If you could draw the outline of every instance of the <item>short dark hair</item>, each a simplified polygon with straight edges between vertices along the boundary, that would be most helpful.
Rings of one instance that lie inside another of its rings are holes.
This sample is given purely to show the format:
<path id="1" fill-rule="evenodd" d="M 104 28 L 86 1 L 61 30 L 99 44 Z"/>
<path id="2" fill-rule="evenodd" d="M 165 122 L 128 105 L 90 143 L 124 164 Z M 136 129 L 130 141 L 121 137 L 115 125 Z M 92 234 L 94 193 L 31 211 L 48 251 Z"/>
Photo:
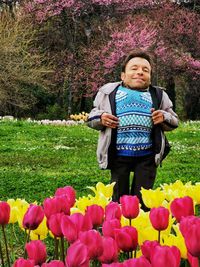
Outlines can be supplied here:
<path id="1" fill-rule="evenodd" d="M 122 63 L 121 68 L 121 72 L 125 72 L 125 69 L 128 62 L 133 58 L 138 57 L 146 59 L 150 64 L 151 66 L 151 59 L 150 55 L 146 52 L 140 49 L 133 49 L 135 50 L 130 51 L 128 55 L 126 57 Z"/>

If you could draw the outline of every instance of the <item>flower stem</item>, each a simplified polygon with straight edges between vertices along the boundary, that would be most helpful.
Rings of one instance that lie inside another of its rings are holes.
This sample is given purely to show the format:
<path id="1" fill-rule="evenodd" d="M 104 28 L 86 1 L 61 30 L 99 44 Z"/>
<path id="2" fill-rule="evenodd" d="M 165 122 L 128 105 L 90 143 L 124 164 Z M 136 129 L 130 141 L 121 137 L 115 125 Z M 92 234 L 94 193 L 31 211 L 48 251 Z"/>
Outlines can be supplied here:
<path id="1" fill-rule="evenodd" d="M 56 259 L 57 261 L 58 257 L 58 249 L 59 241 L 55 236 L 54 238 L 54 259 Z"/>
<path id="2" fill-rule="evenodd" d="M 129 226 L 131 226 L 131 219 L 129 219 Z"/>
<path id="3" fill-rule="evenodd" d="M 5 245 L 7 258 L 8 266 L 8 267 L 12 266 L 10 264 L 10 260 L 8 250 L 7 239 L 6 238 L 5 229 L 4 225 L 2 225 L 2 229 L 4 238 Z"/>
<path id="4" fill-rule="evenodd" d="M 27 235 L 27 231 L 25 228 L 25 235 L 26 233 L 25 238 L 24 251 L 24 256 L 25 260 L 27 257 L 26 248 L 25 250 L 26 244 L 27 243 L 28 243 L 30 239 L 30 234 L 31 230 L 29 228 L 28 233 Z"/>
<path id="5" fill-rule="evenodd" d="M 161 231 L 158 231 L 158 242 L 160 245 L 160 241 Z"/>
<path id="6" fill-rule="evenodd" d="M 3 254 L 1 244 L 1 240 L 0 243 L 0 255 L 2 266 L 2 267 L 6 266 L 4 264 Z"/>
<path id="7" fill-rule="evenodd" d="M 61 259 L 65 264 L 65 259 L 64 246 L 64 238 L 62 235 L 61 240 Z"/>
<path id="8" fill-rule="evenodd" d="M 200 267 L 200 257 L 198 257 L 199 265 L 199 267 Z"/>

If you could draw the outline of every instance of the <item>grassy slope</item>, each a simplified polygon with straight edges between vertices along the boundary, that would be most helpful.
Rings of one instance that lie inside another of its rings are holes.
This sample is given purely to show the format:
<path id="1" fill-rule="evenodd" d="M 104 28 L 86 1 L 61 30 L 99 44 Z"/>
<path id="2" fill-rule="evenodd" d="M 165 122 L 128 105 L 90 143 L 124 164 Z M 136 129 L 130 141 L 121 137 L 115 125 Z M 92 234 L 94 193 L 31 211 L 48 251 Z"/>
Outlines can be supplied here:
<path id="1" fill-rule="evenodd" d="M 86 186 L 95 185 L 98 181 L 109 182 L 109 171 L 103 171 L 99 170 L 96 162 L 96 145 L 98 133 L 95 131 L 84 126 L 70 126 L 65 127 L 57 126 L 46 126 L 31 124 L 24 122 L 0 122 L 0 140 L 1 144 L 0 149 L 0 199 L 5 200 L 9 198 L 24 198 L 30 202 L 35 200 L 42 201 L 44 198 L 54 194 L 56 188 L 67 185 L 72 185 L 80 196 L 88 193 Z M 200 161 L 199 157 L 200 149 L 200 124 L 182 125 L 176 131 L 167 134 L 173 146 L 172 152 L 163 163 L 163 167 L 158 169 L 158 173 L 155 187 L 164 182 L 168 183 L 180 179 L 185 182 L 190 181 L 196 182 L 200 180 Z"/>

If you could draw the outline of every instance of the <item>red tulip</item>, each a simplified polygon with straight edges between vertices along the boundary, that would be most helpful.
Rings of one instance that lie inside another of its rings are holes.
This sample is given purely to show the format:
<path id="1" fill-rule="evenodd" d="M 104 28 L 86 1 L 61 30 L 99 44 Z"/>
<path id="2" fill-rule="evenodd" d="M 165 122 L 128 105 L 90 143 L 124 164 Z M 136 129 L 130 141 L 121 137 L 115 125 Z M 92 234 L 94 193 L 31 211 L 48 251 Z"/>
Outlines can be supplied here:
<path id="1" fill-rule="evenodd" d="M 95 205 L 88 206 L 86 212 L 86 214 L 90 217 L 94 228 L 96 228 L 96 227 L 101 225 L 103 221 L 104 217 L 104 210 L 101 206 L 94 204 Z"/>
<path id="2" fill-rule="evenodd" d="M 118 247 L 118 248 L 125 252 L 129 252 L 135 250 L 136 250 L 138 243 L 138 235 L 137 230 L 133 227 L 129 226 L 125 226 L 120 229 L 115 229 L 115 239 L 117 243 Z"/>
<path id="3" fill-rule="evenodd" d="M 85 245 L 78 240 L 79 241 L 77 241 L 71 245 L 70 246 L 67 251 L 67 255 L 65 259 L 66 266 L 69 267 L 78 267 L 76 266 L 83 267 L 89 267 L 89 263 L 88 252 L 86 245 Z"/>
<path id="4" fill-rule="evenodd" d="M 156 246 L 152 252 L 151 257 L 151 263 L 152 267 L 179 267 L 180 265 L 181 256 L 180 253 L 179 249 L 176 247 L 160 246 Z"/>
<path id="5" fill-rule="evenodd" d="M 58 202 L 60 202 L 59 206 L 61 207 L 61 212 L 62 212 L 67 215 L 71 214 L 70 213 L 70 204 L 66 195 L 60 195 L 62 196 L 58 196 L 54 197 L 56 198 Z"/>
<path id="6" fill-rule="evenodd" d="M 51 216 L 48 220 L 48 227 L 51 231 L 55 237 L 62 237 L 63 235 L 61 227 L 61 223 L 62 217 L 65 215 L 62 213 L 59 213 L 55 214 L 51 215 Z"/>
<path id="7" fill-rule="evenodd" d="M 37 228 L 42 221 L 44 217 L 44 212 L 42 207 L 37 205 L 31 204 L 25 214 L 23 220 L 23 227 L 27 229 L 34 230 Z"/>
<path id="8" fill-rule="evenodd" d="M 124 267 L 131 267 L 129 266 L 134 267 L 151 267 L 151 266 L 150 262 L 144 257 L 142 256 L 139 258 L 131 259 L 124 261 Z M 159 267 L 161 267 L 160 265 Z"/>
<path id="9" fill-rule="evenodd" d="M 46 219 L 50 218 L 51 215 L 58 213 L 60 213 L 62 209 L 61 202 L 58 198 L 54 197 L 55 198 L 46 198 L 43 203 L 44 210 L 45 216 L 48 218 Z"/>
<path id="10" fill-rule="evenodd" d="M 136 218 L 138 216 L 139 212 L 139 198 L 138 200 L 137 196 L 125 195 L 121 197 L 120 196 L 120 201 L 122 210 L 122 214 L 125 218 L 132 219 Z"/>
<path id="11" fill-rule="evenodd" d="M 66 186 L 62 188 L 58 188 L 55 193 L 55 196 L 59 196 L 63 195 L 67 196 L 68 202 L 70 207 L 73 207 L 75 203 L 76 193 L 74 189 L 72 189 L 74 188 L 70 186 Z"/>
<path id="12" fill-rule="evenodd" d="M 27 254 L 29 259 L 34 260 L 35 264 L 36 265 L 40 265 L 46 261 L 47 254 L 46 251 L 46 247 L 43 242 L 39 240 L 34 240 L 36 241 L 32 241 L 26 244 L 25 249 L 26 247 Z"/>
<path id="13" fill-rule="evenodd" d="M 104 236 L 106 237 L 110 237 L 114 238 L 115 236 L 115 229 L 119 229 L 121 228 L 121 224 L 119 220 L 117 219 L 112 219 L 108 221 L 104 221 L 103 225 L 102 226 L 102 231 Z"/>
<path id="14" fill-rule="evenodd" d="M 75 223 L 77 227 L 79 233 L 81 231 L 86 231 L 91 230 L 93 226 L 92 223 L 91 219 L 88 214 L 84 215 L 83 215 L 80 213 L 75 213 L 70 216 L 71 221 Z"/>
<path id="15" fill-rule="evenodd" d="M 141 246 L 142 253 L 145 258 L 149 260 L 150 260 L 151 254 L 153 250 L 155 247 L 161 245 L 156 241 L 152 241 L 146 240 Z"/>
<path id="16" fill-rule="evenodd" d="M 65 267 L 64 263 L 61 261 L 58 260 L 54 260 L 48 263 L 43 263 L 41 267 Z"/>
<path id="17" fill-rule="evenodd" d="M 121 213 L 122 215 L 120 205 L 116 202 L 110 202 L 105 208 L 105 220 L 110 221 L 108 220 L 116 219 L 120 220 L 121 218 Z"/>
<path id="18" fill-rule="evenodd" d="M 199 263 L 199 259 L 197 257 L 193 257 L 190 253 L 187 253 L 188 262 L 190 263 L 190 267 L 200 267 Z"/>
<path id="19" fill-rule="evenodd" d="M 160 207 L 156 208 L 152 208 L 149 215 L 151 223 L 155 230 L 161 231 L 167 229 L 169 222 L 169 210 L 163 207 Z"/>
<path id="20" fill-rule="evenodd" d="M 8 203 L 6 202 L 2 202 L 4 201 L 0 202 L 0 225 L 4 225 L 8 224 L 10 216 L 10 207 Z"/>
<path id="21" fill-rule="evenodd" d="M 196 218 L 186 217 L 182 219 L 181 220 L 180 225 L 180 229 L 184 237 L 186 246 L 189 253 L 194 257 L 200 257 L 200 218 L 198 217 Z M 191 222 L 193 223 L 189 225 L 190 222 L 191 223 Z M 185 227 L 188 226 L 188 228 Z M 189 220 L 189 223 L 188 222 Z"/>
<path id="22" fill-rule="evenodd" d="M 103 254 L 97 259 L 102 263 L 111 263 L 117 261 L 118 255 L 118 248 L 116 242 L 113 238 L 109 237 L 104 237 L 103 240 Z"/>
<path id="23" fill-rule="evenodd" d="M 179 223 L 181 219 L 183 217 L 194 215 L 194 208 L 193 199 L 191 197 L 187 196 L 186 197 L 180 198 L 175 198 L 171 203 L 170 207 L 172 214 L 176 219 Z"/>
<path id="24" fill-rule="evenodd" d="M 35 266 L 34 261 L 35 260 L 26 259 L 22 258 L 18 258 L 20 259 L 17 259 L 14 263 L 13 267 L 33 267 Z"/>
<path id="25" fill-rule="evenodd" d="M 91 230 L 84 232 L 80 232 L 79 236 L 79 240 L 84 244 L 87 246 L 88 251 L 88 255 L 90 259 L 95 259 L 101 256 L 103 252 L 103 243 L 102 238 L 99 232 L 95 230 Z"/>

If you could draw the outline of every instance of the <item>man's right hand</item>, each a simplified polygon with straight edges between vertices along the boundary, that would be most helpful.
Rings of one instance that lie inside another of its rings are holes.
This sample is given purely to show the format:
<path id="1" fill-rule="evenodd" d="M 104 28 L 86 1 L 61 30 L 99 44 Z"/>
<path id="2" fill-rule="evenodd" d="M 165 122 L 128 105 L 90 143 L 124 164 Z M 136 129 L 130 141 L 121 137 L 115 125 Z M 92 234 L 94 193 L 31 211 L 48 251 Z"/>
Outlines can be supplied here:
<path id="1" fill-rule="evenodd" d="M 119 119 L 115 116 L 111 114 L 107 113 L 103 113 L 101 116 L 101 121 L 102 125 L 103 125 L 107 127 L 113 128 L 117 128 L 119 124 Z"/>

